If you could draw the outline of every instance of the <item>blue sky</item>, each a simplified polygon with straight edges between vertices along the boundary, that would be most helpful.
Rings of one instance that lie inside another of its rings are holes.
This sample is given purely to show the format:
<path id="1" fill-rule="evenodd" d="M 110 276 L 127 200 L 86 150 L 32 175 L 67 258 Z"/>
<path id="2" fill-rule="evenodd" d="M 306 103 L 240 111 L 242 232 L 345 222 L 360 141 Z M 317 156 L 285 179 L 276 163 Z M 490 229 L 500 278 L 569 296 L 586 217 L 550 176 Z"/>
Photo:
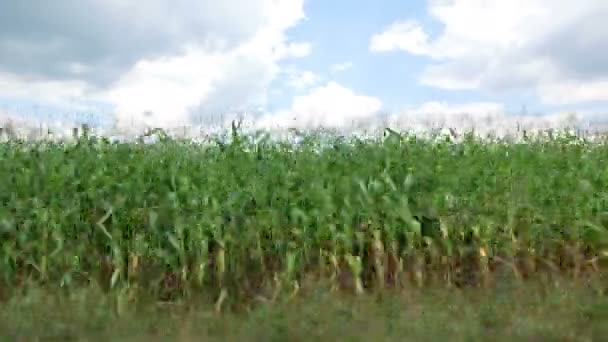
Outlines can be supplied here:
<path id="1" fill-rule="evenodd" d="M 430 100 L 459 101 L 483 98 L 479 93 L 444 91 L 435 88 L 418 85 L 416 79 L 426 62 L 427 58 L 409 55 L 401 53 L 373 54 L 369 52 L 369 37 L 378 32 L 391 23 L 407 17 L 416 18 L 435 30 L 439 29 L 439 24 L 426 14 L 426 0 L 403 1 L 389 0 L 380 2 L 336 0 L 334 1 L 308 1 L 305 5 L 305 10 L 309 19 L 290 30 L 288 34 L 296 40 L 310 41 L 314 51 L 308 58 L 296 60 L 298 67 L 327 75 L 331 64 L 352 63 L 353 67 L 346 72 L 331 75 L 337 82 L 347 85 L 363 93 L 379 97 L 388 108 L 398 109 L 402 106 L 424 102 Z"/>
<path id="2" fill-rule="evenodd" d="M 602 116 L 608 100 L 608 27 L 603 24 L 608 5 L 602 0 L 582 0 L 576 4 L 563 0 L 413 0 L 409 1 L 315 0 L 252 0 L 245 5 L 240 1 L 155 0 L 150 2 L 104 2 L 96 0 L 61 1 L 34 7 L 24 2 L 4 2 L 0 4 L 0 108 L 0 113 L 38 120 L 64 118 L 69 121 L 118 122 L 131 125 L 134 121 L 170 126 L 232 110 L 259 108 L 264 122 L 285 123 L 293 119 L 316 124 L 338 125 L 388 112 L 400 117 L 430 109 L 449 114 L 463 109 L 475 112 L 499 111 L 518 115 L 524 105 L 528 113 L 551 113 L 569 110 Z"/>

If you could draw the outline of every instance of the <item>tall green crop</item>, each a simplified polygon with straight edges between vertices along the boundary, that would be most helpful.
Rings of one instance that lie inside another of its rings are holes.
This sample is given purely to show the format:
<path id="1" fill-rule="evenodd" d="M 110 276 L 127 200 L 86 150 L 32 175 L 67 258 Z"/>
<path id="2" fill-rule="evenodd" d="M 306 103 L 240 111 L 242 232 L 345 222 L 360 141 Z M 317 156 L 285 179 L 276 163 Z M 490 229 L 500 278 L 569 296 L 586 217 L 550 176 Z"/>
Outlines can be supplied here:
<path id="1" fill-rule="evenodd" d="M 73 287 L 96 281 L 107 290 L 129 288 L 169 299 L 179 295 L 205 294 L 217 298 L 254 297 L 272 291 L 296 291 L 309 279 L 325 280 L 355 291 L 400 284 L 410 276 L 421 285 L 433 279 L 457 283 L 465 278 L 486 279 L 498 265 L 511 265 L 518 277 L 549 264 L 556 269 L 575 268 L 577 274 L 596 264 L 607 251 L 608 191 L 607 147 L 600 144 L 577 144 L 558 139 L 517 144 L 481 142 L 469 137 L 464 143 L 430 142 L 392 132 L 385 139 L 370 141 L 306 137 L 301 145 L 272 143 L 262 138 L 256 145 L 234 135 L 231 143 L 202 146 L 166 139 L 154 145 L 122 144 L 83 139 L 74 145 L 10 142 L 0 146 L 0 285 L 5 290 L 33 282 Z"/>

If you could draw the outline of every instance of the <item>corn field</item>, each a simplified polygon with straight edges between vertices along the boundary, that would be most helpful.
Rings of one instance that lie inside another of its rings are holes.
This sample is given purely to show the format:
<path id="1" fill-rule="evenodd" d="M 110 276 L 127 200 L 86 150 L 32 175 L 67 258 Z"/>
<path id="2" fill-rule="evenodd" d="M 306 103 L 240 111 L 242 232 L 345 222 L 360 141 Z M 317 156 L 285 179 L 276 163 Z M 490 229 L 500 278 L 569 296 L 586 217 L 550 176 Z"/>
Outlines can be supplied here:
<path id="1" fill-rule="evenodd" d="M 231 138 L 198 145 L 165 137 L 155 144 L 120 143 L 97 137 L 79 137 L 76 143 L 7 141 L 0 148 L 0 298 L 33 285 L 74 289 L 96 283 L 106 292 L 119 291 L 131 300 L 147 295 L 164 302 L 204 295 L 221 306 L 254 300 L 269 300 L 281 294 L 295 295 L 325 283 L 332 291 L 359 294 L 381 290 L 438 285 L 450 287 L 493 287 L 505 276 L 521 282 L 538 276 L 580 279 L 603 272 L 608 254 L 608 149 L 603 142 L 592 142 L 573 136 L 528 139 L 522 142 L 483 141 L 468 133 L 457 143 L 448 137 L 425 139 L 387 129 L 382 137 L 374 139 L 306 134 L 298 144 L 271 140 L 266 134 L 247 139 L 234 125 Z"/>

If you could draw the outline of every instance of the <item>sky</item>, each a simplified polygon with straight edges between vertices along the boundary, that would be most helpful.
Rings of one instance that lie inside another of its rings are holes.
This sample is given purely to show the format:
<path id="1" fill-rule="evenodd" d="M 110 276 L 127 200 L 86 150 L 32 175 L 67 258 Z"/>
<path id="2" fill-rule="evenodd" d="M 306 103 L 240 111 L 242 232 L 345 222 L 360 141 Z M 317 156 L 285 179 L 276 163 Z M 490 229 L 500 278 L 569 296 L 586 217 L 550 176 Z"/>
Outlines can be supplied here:
<path id="1" fill-rule="evenodd" d="M 488 113 L 544 115 L 571 111 L 602 118 L 608 106 L 608 26 L 603 23 L 608 14 L 608 2 L 601 0 L 406 0 L 246 0 L 148 0 L 65 0 L 47 1 L 0 1 L 0 116 L 35 120 L 59 120 L 128 126 L 144 124 L 162 128 L 221 120 L 221 114 L 242 111 L 252 112 L 262 125 L 305 126 L 338 126 L 359 120 L 370 120 L 387 115 L 404 118 L 415 115 L 468 113 L 474 116 Z"/>

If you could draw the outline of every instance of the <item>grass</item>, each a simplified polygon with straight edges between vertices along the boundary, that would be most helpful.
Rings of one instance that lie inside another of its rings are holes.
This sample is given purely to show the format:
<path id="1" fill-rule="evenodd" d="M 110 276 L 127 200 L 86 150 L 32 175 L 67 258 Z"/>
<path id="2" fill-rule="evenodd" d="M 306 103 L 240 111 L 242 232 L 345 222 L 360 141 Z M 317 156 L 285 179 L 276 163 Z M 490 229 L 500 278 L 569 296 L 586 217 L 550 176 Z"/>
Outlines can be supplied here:
<path id="1" fill-rule="evenodd" d="M 505 336 L 522 340 L 590 340 L 605 320 L 607 282 L 604 277 L 608 252 L 608 150 L 603 143 L 590 143 L 568 136 L 522 143 L 482 142 L 469 135 L 463 143 L 432 142 L 388 130 L 382 139 L 367 141 L 334 137 L 329 140 L 309 135 L 300 145 L 273 143 L 261 136 L 254 144 L 234 130 L 231 141 L 200 146 L 167 139 L 152 145 L 111 143 L 103 140 L 83 138 L 75 144 L 7 142 L 0 147 L 0 298 L 6 304 L 0 322 L 12 335 L 45 334 L 74 339 L 104 335 L 116 340 L 129 331 L 133 338 L 162 338 L 162 332 L 147 331 L 151 326 L 188 341 L 205 335 L 208 339 L 297 340 L 314 336 L 330 340 L 395 339 L 405 336 L 421 339 L 481 340 Z"/>
<path id="2" fill-rule="evenodd" d="M 448 291 L 438 288 L 384 293 L 382 297 L 367 295 L 356 297 L 346 297 L 324 290 L 290 299 L 283 298 L 273 303 L 262 304 L 246 313 L 229 312 L 217 314 L 209 303 L 193 302 L 163 306 L 142 305 L 118 316 L 108 296 L 93 289 L 71 291 L 67 294 L 50 295 L 46 290 L 33 291 L 25 298 L 14 298 L 2 307 L 0 315 L 0 340 L 7 341 L 209 341 L 307 341 L 311 339 L 326 341 L 541 341 L 602 341 L 608 331 L 608 302 L 605 297 L 570 282 L 565 282 L 557 286 L 516 286 L 494 290 L 469 289 Z"/>

